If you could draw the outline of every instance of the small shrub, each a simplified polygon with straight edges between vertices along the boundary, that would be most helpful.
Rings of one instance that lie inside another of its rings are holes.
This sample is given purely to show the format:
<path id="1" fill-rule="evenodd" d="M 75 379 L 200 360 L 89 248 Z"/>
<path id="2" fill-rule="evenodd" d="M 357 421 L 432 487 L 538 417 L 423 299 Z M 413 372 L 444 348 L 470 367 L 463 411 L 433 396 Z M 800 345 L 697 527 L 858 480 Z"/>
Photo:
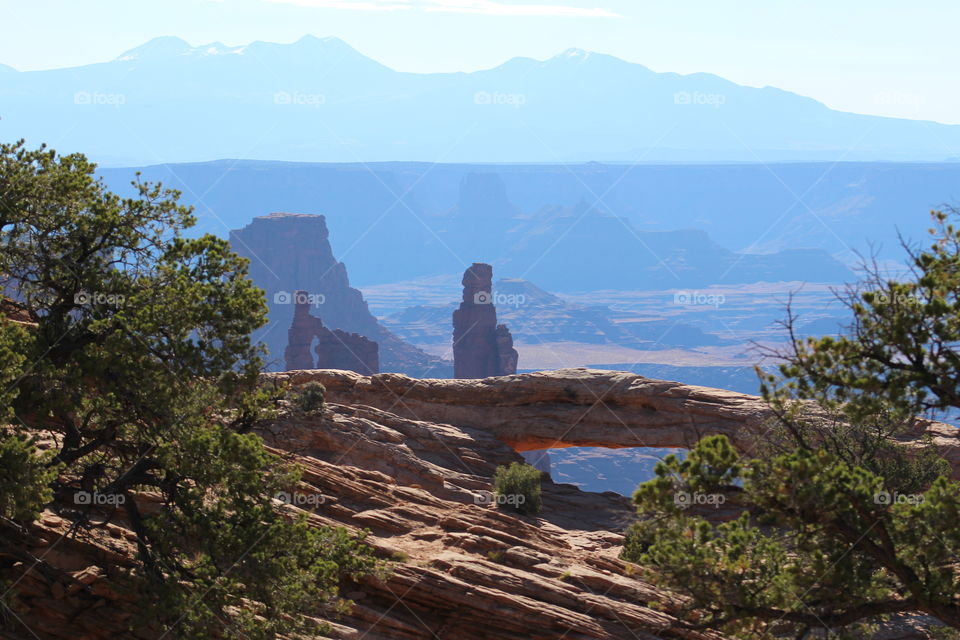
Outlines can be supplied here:
<path id="1" fill-rule="evenodd" d="M 646 521 L 634 521 L 627 529 L 625 533 L 624 545 L 619 556 L 621 560 L 627 561 L 627 565 L 628 569 L 631 573 L 636 571 L 636 564 L 630 564 L 645 554 L 653 543 L 656 524 Z"/>
<path id="2" fill-rule="evenodd" d="M 503 563 L 505 559 L 504 553 L 502 551 L 492 550 L 487 552 L 487 557 L 490 561 L 498 563 Z"/>
<path id="3" fill-rule="evenodd" d="M 326 389 L 324 385 L 318 382 L 313 381 L 304 385 L 294 399 L 295 406 L 301 411 L 308 414 L 321 412 L 325 407 L 325 397 Z"/>
<path id="4" fill-rule="evenodd" d="M 540 512 L 542 506 L 541 487 L 541 472 L 531 465 L 515 462 L 507 466 L 501 466 L 496 469 L 494 479 L 494 494 L 499 497 L 496 502 L 498 506 L 509 508 L 525 515 L 532 515 Z"/>

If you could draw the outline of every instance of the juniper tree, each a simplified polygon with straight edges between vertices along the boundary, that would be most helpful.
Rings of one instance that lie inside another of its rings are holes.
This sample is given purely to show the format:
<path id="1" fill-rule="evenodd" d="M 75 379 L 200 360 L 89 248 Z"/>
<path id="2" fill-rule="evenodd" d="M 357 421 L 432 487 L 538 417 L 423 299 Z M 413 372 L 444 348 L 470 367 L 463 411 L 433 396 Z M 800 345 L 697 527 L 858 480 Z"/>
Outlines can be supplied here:
<path id="1" fill-rule="evenodd" d="M 75 496 L 91 493 L 113 497 L 135 532 L 138 565 L 126 578 L 137 582 L 151 605 L 148 617 L 177 637 L 267 638 L 309 625 L 305 614 L 324 615 L 338 606 L 337 585 L 342 577 L 373 571 L 379 566 L 361 540 L 339 529 L 315 528 L 278 510 L 273 495 L 298 483 L 298 470 L 269 453 L 252 429 L 270 416 L 278 393 L 257 387 L 261 349 L 248 338 L 266 319 L 265 295 L 247 278 L 247 264 L 222 239 L 209 235 L 188 239 L 182 233 L 196 222 L 190 209 L 178 203 L 179 193 L 136 178 L 134 197 L 120 198 L 94 177 L 95 165 L 79 154 L 61 156 L 45 148 L 29 151 L 22 142 L 0 146 L 0 269 L 7 301 L 29 323 L 0 325 L 0 410 L 11 426 L 0 431 L 0 460 L 10 460 L 28 473 L 10 478 L 0 472 L 0 517 L 30 519 L 56 492 L 58 509 L 82 527 L 89 525 L 98 506 Z M 159 508 L 145 513 L 136 497 L 148 491 L 159 497 Z M 40 456 L 29 442 L 38 436 L 56 443 L 50 453 Z"/>
<path id="2" fill-rule="evenodd" d="M 630 529 L 623 556 L 644 566 L 651 578 L 688 596 L 686 607 L 691 625 L 714 627 L 752 638 L 778 635 L 860 637 L 891 614 L 918 612 L 932 615 L 949 627 L 960 628 L 960 483 L 950 480 L 950 469 L 930 441 L 904 445 L 904 436 L 915 437 L 924 424 L 922 414 L 960 407 L 960 234 L 946 212 L 934 212 L 933 242 L 923 250 L 908 249 L 912 270 L 908 276 L 884 277 L 876 266 L 868 267 L 866 281 L 842 294 L 853 316 L 845 336 L 801 337 L 794 329 L 794 318 L 788 315 L 789 344 L 777 373 L 762 375 L 762 392 L 774 416 L 755 450 L 741 456 L 722 435 L 701 439 L 684 461 L 672 455 L 657 465 L 655 478 L 639 486 L 633 497 L 641 517 Z M 706 518 L 677 495 L 721 495 L 739 516 L 722 523 Z"/>

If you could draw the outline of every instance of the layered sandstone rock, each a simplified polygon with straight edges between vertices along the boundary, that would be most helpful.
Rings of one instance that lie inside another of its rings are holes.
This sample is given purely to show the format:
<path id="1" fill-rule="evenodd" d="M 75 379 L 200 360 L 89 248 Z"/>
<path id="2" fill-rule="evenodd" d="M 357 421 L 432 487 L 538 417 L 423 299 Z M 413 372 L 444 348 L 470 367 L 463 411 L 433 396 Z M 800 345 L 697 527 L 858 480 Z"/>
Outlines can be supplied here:
<path id="1" fill-rule="evenodd" d="M 370 529 L 369 541 L 383 558 L 394 558 L 395 570 L 384 582 L 372 577 L 344 587 L 344 594 L 356 603 L 336 624 L 329 638 L 377 640 L 651 640 L 659 638 L 722 640 L 716 633 L 691 631 L 676 620 L 680 599 L 643 581 L 618 556 L 633 511 L 627 499 L 615 494 L 592 494 L 544 479 L 544 510 L 534 518 L 502 511 L 491 503 L 491 479 L 496 466 L 520 460 L 520 456 L 487 431 L 411 419 L 385 409 L 332 402 L 322 416 L 286 411 L 262 432 L 271 448 L 304 468 L 300 493 L 323 496 L 304 508 L 313 525 L 342 525 L 353 531 Z M 90 526 L 68 534 L 73 513 L 70 505 L 53 505 L 18 543 L 18 556 L 0 548 L 0 581 L 17 582 L 13 607 L 32 633 L 11 620 L 12 637 L 51 640 L 160 639 L 138 616 L 137 595 L 119 587 L 120 568 L 129 567 L 135 552 L 132 533 L 122 510 L 93 518 Z M 272 374 L 267 380 L 305 382 L 311 376 L 297 372 Z M 302 510 L 292 505 L 276 505 L 294 514 Z"/>
<path id="2" fill-rule="evenodd" d="M 317 313 L 321 316 L 326 327 L 363 336 L 379 344 L 380 369 L 418 376 L 448 377 L 453 374 L 450 363 L 431 356 L 398 338 L 380 324 L 370 311 L 360 291 L 350 286 L 345 265 L 333 256 L 325 216 L 287 213 L 274 213 L 256 218 L 243 229 L 231 231 L 230 240 L 233 250 L 250 260 L 249 270 L 252 281 L 266 292 L 269 309 L 269 323 L 255 334 L 254 338 L 267 344 L 270 354 L 267 362 L 272 370 L 283 370 L 283 356 L 287 344 L 282 331 L 293 324 L 294 316 L 293 292 L 300 290 L 307 292 Z"/>
<path id="3" fill-rule="evenodd" d="M 329 371 L 296 372 L 296 380 L 321 380 L 331 401 L 385 408 L 403 416 L 486 431 L 517 451 L 572 447 L 623 447 L 689 448 L 705 435 L 724 434 L 742 451 L 749 452 L 756 446 L 758 438 L 769 430 L 772 413 L 760 397 L 735 392 L 647 378 L 633 373 L 576 368 L 476 380 L 417 380 L 393 374 L 364 377 L 349 373 Z M 954 465 L 954 475 L 960 478 L 960 431 L 947 424 L 919 420 L 917 433 L 905 442 L 919 444 L 925 434 L 931 437 L 945 458 Z"/>
<path id="4" fill-rule="evenodd" d="M 492 298 L 492 266 L 484 263 L 475 263 L 465 271 L 462 281 L 463 287 L 462 303 L 453 314 L 453 328 L 454 378 L 472 379 L 516 374 L 518 354 L 514 348 L 511 334 L 505 325 L 497 324 L 496 308 Z"/>
<path id="5" fill-rule="evenodd" d="M 271 447 L 305 469 L 299 492 L 323 496 L 306 510 L 310 523 L 371 530 L 368 540 L 383 557 L 395 559 L 395 571 L 384 581 L 371 578 L 344 587 L 344 594 L 356 603 L 335 625 L 330 638 L 357 640 L 648 640 L 660 639 L 723 640 L 718 634 L 686 628 L 674 617 L 682 604 L 678 597 L 639 578 L 642 572 L 618 560 L 624 529 L 634 516 L 629 500 L 613 493 L 593 494 L 543 479 L 543 511 L 535 518 L 505 512 L 490 504 L 491 478 L 497 466 L 521 459 L 513 449 L 525 429 L 539 440 L 564 440 L 567 429 L 575 440 L 623 447 L 633 444 L 612 412 L 636 431 L 667 440 L 665 424 L 690 437 L 699 430 L 738 433 L 737 423 L 748 432 L 763 421 L 756 398 L 614 372 L 568 370 L 484 380 L 415 380 L 390 373 L 367 377 L 344 371 L 297 371 L 264 375 L 264 382 L 300 385 L 316 379 L 328 386 L 328 407 L 322 415 L 307 415 L 287 409 L 261 432 Z M 160 639 L 139 621 L 138 594 L 123 588 L 119 577 L 135 556 L 134 536 L 122 510 L 92 518 L 86 526 L 71 530 L 75 506 L 57 503 L 26 531 L 3 530 L 6 542 L 0 550 L 0 583 L 15 584 L 11 605 L 20 621 L 0 616 L 0 637 L 52 640 Z M 929 638 L 908 624 L 884 629 L 886 640 Z M 413 416 L 414 411 L 448 416 L 443 421 Z M 147 512 L 155 497 L 137 496 Z M 293 514 L 302 512 L 296 505 L 277 505 Z M 584 416 L 586 427 L 578 430 L 576 416 Z"/>
<path id="6" fill-rule="evenodd" d="M 315 511 L 315 522 L 370 528 L 376 547 L 407 558 L 385 584 L 367 579 L 350 592 L 358 597 L 353 611 L 340 621 L 334 637 L 385 640 L 513 640 L 571 638 L 589 639 L 720 638 L 716 634 L 692 632 L 681 627 L 673 616 L 680 600 L 637 578 L 618 557 L 624 529 L 634 516 L 628 500 L 615 494 L 591 494 L 544 479 L 544 510 L 536 517 L 517 516 L 490 505 L 491 478 L 496 466 L 520 460 L 516 453 L 484 429 L 463 428 L 402 417 L 393 411 L 404 401 L 394 397 L 394 410 L 332 403 L 325 419 L 290 415 L 269 429 L 271 446 L 305 456 L 305 483 L 328 498 Z M 299 371 L 272 375 L 271 379 L 299 384 L 310 378 Z"/>
<path id="7" fill-rule="evenodd" d="M 357 333 L 348 333 L 338 329 L 330 330 L 324 326 L 321 319 L 310 314 L 310 303 L 308 293 L 298 290 L 294 295 L 295 309 L 294 318 L 288 333 L 288 345 L 285 351 L 286 369 L 311 369 L 316 368 L 349 370 L 365 375 L 370 375 L 379 372 L 378 344 Z M 315 361 L 310 348 L 316 338 L 317 344 L 315 351 L 317 357 Z"/>

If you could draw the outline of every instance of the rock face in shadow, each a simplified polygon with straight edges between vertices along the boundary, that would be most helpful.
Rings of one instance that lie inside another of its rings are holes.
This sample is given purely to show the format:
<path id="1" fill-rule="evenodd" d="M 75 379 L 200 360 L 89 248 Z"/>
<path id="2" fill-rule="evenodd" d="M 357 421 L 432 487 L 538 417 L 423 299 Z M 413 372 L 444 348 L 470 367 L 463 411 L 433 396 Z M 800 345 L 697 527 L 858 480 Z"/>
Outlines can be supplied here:
<path id="1" fill-rule="evenodd" d="M 287 345 L 283 330 L 293 325 L 295 312 L 293 293 L 300 290 L 308 294 L 311 306 L 327 328 L 361 335 L 378 344 L 380 367 L 385 371 L 401 372 L 414 376 L 448 377 L 453 373 L 450 363 L 431 356 L 414 346 L 401 340 L 380 324 L 370 311 L 360 291 L 350 286 L 345 265 L 334 258 L 324 215 L 273 213 L 266 216 L 257 217 L 243 229 L 231 231 L 230 240 L 233 250 L 250 260 L 249 273 L 254 283 L 266 291 L 269 310 L 269 323 L 254 335 L 254 339 L 263 341 L 269 349 L 268 363 L 270 370 L 281 370 L 285 367 L 282 358 Z"/>
<path id="2" fill-rule="evenodd" d="M 516 374 L 518 358 L 509 329 L 505 325 L 497 324 L 497 317 L 492 295 L 492 266 L 484 263 L 474 263 L 465 272 L 462 280 L 463 288 L 462 302 L 453 314 L 453 328 L 454 377 L 460 379 L 473 379 Z"/>
<path id="3" fill-rule="evenodd" d="M 495 337 L 500 375 L 512 375 L 516 373 L 519 358 L 517 350 L 513 347 L 513 339 L 510 331 L 505 324 L 498 324 L 495 330 Z"/>
<path id="4" fill-rule="evenodd" d="M 295 310 L 293 322 L 288 332 L 288 345 L 285 351 L 285 361 L 287 370 L 311 368 L 338 369 L 353 371 L 365 375 L 379 373 L 379 355 L 377 343 L 355 333 L 348 333 L 337 329 L 331 330 L 324 327 L 321 319 L 310 314 L 310 304 L 307 292 L 297 291 L 294 295 Z M 317 339 L 316 361 L 311 353 L 311 344 Z"/>
<path id="5" fill-rule="evenodd" d="M 527 463 L 533 466 L 543 473 L 551 474 L 552 470 L 552 462 L 549 450 L 537 450 L 533 451 L 525 451 L 520 453 Z"/>

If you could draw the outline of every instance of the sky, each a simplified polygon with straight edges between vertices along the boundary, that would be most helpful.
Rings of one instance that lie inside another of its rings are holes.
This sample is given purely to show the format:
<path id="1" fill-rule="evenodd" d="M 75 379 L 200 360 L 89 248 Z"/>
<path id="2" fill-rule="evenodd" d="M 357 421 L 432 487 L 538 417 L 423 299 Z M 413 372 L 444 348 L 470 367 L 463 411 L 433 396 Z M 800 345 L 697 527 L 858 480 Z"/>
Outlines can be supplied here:
<path id="1" fill-rule="evenodd" d="M 572 47 L 610 54 L 661 72 L 710 72 L 747 86 L 774 86 L 818 99 L 833 108 L 846 111 L 960 124 L 960 83 L 958 79 L 960 3 L 955 0 L 735 0 L 82 0 L 0 0 L 5 35 L 0 41 L 0 62 L 24 71 L 106 62 L 156 36 L 179 36 L 195 46 L 217 41 L 233 46 L 255 41 L 292 42 L 307 34 L 339 37 L 370 57 L 400 71 L 467 71 L 489 68 L 519 55 L 543 60 Z"/>

